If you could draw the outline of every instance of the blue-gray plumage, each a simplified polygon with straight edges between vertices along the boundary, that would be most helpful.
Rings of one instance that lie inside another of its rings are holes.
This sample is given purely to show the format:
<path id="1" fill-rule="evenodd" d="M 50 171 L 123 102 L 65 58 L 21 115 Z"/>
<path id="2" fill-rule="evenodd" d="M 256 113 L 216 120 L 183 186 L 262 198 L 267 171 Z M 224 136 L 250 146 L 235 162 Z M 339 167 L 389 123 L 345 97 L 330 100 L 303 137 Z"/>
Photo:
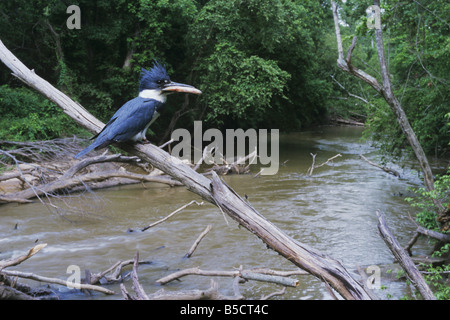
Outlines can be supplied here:
<path id="1" fill-rule="evenodd" d="M 147 142 L 146 136 L 146 132 L 149 126 L 155 121 L 164 105 L 167 95 L 174 92 L 184 92 L 188 93 L 201 94 L 201 91 L 191 86 L 179 83 L 172 82 L 164 66 L 155 62 L 150 71 L 142 69 L 139 91 L 139 96 L 125 103 L 112 117 L 105 126 L 100 133 L 93 137 L 96 140 L 89 146 L 76 155 L 75 158 L 79 158 L 86 154 L 92 150 L 98 150 L 116 142 L 139 141 Z"/>

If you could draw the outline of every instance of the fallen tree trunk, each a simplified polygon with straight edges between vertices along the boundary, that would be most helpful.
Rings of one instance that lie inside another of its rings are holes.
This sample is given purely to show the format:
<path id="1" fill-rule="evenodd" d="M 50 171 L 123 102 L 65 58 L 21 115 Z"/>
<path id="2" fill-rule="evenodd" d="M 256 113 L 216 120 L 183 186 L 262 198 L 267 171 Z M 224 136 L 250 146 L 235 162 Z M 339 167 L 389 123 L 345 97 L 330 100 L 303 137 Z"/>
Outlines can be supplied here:
<path id="1" fill-rule="evenodd" d="M 267 220 L 250 205 L 219 179 L 213 171 L 212 181 L 191 169 L 188 165 L 152 144 L 120 144 L 119 147 L 149 163 L 183 184 L 191 191 L 208 201 L 216 205 L 223 211 L 261 239 L 271 248 L 299 267 L 327 283 L 345 299 L 371 299 L 361 284 L 357 282 L 339 262 L 289 237 Z M 11 53 L 0 40 L 0 59 L 12 70 L 14 75 L 40 92 L 61 107 L 63 111 L 84 127 L 94 133 L 100 132 L 104 125 L 83 108 L 30 70 Z"/>

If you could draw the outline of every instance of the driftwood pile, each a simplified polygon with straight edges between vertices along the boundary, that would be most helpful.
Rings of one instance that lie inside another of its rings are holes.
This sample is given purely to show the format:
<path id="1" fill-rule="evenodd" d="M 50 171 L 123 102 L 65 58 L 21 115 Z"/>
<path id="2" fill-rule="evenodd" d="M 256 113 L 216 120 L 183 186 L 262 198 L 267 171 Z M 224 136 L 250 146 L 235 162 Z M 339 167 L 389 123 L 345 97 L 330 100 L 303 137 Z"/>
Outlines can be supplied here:
<path id="1" fill-rule="evenodd" d="M 40 200 L 58 198 L 65 194 L 129 184 L 151 182 L 165 184 L 171 186 L 181 186 L 182 184 L 147 163 L 143 163 L 140 158 L 133 156 L 124 156 L 120 154 L 107 154 L 107 152 L 89 157 L 79 161 L 73 159 L 73 155 L 80 151 L 84 140 L 75 137 L 45 141 L 25 142 L 0 141 L 0 161 L 6 170 L 0 176 L 0 203 L 25 203 L 32 202 L 34 197 Z M 215 164 L 204 170 L 206 175 L 213 171 L 221 175 L 250 173 L 249 166 L 245 164 L 248 156 L 233 163 Z M 197 165 L 188 164 L 197 172 L 200 168 L 201 160 Z"/>

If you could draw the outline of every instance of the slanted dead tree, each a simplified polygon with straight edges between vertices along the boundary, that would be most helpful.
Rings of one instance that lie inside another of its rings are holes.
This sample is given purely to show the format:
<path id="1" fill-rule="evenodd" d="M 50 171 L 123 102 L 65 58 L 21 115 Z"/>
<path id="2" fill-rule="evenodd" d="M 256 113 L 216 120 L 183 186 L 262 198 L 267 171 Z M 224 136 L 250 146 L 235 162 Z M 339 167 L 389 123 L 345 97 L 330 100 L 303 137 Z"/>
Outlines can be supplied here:
<path id="1" fill-rule="evenodd" d="M 425 186 L 428 191 L 434 190 L 434 180 L 431 168 L 426 155 L 416 135 L 409 122 L 406 114 L 403 109 L 401 104 L 394 94 L 384 52 L 382 27 L 375 27 L 376 48 L 377 48 L 379 66 L 382 79 L 381 83 L 374 77 L 354 66 L 352 62 L 352 53 L 356 46 L 357 36 L 353 37 L 352 43 L 347 52 L 347 54 L 344 58 L 344 54 L 341 36 L 338 11 L 338 7 L 334 1 L 331 1 L 335 27 L 335 32 L 337 41 L 338 53 L 337 65 L 344 71 L 362 80 L 371 86 L 377 93 L 381 95 L 388 104 L 395 115 L 403 133 L 410 145 L 417 159 L 422 171 Z M 435 205 L 439 210 L 439 216 L 443 215 L 445 211 L 442 205 L 438 200 L 434 200 Z M 374 0 L 373 5 L 380 8 L 380 0 Z"/>
<path id="2" fill-rule="evenodd" d="M 187 187 L 191 191 L 207 201 L 218 206 L 221 210 L 258 237 L 268 246 L 299 267 L 326 283 L 339 293 L 345 299 L 370 300 L 370 297 L 361 284 L 353 278 L 340 262 L 290 237 L 266 219 L 253 207 L 220 179 L 214 171 L 212 175 L 212 180 L 194 171 L 191 167 L 152 144 L 119 144 L 119 148 L 148 162 L 156 168 L 164 172 Z M 28 68 L 3 45 L 0 40 L 0 58 L 13 73 L 13 75 L 40 92 L 57 105 L 68 115 L 79 124 L 93 133 L 98 133 L 105 125 L 79 105 Z"/>
<path id="3" fill-rule="evenodd" d="M 406 272 L 408 278 L 418 290 L 422 296 L 426 300 L 436 300 L 436 298 L 433 294 L 431 290 L 412 260 L 407 253 L 399 244 L 397 240 L 392 233 L 387 225 L 383 215 L 380 211 L 377 211 L 378 221 L 378 229 L 381 236 L 393 254 Z"/>
<path id="4" fill-rule="evenodd" d="M 345 59 L 343 50 L 339 24 L 338 9 L 336 3 L 332 0 L 332 8 L 334 19 L 336 36 L 338 48 L 338 56 L 337 65 L 346 72 L 362 80 L 372 86 L 386 101 L 396 116 L 398 122 L 417 159 L 423 174 L 425 188 L 429 191 L 434 190 L 434 180 L 431 168 L 419 141 L 412 128 L 403 109 L 401 104 L 394 94 L 390 78 L 384 53 L 383 36 L 381 27 L 375 27 L 376 46 L 378 54 L 378 58 L 382 82 L 380 83 L 376 78 L 357 68 L 353 65 L 351 60 L 353 51 L 356 45 L 357 38 L 354 37 L 351 45 L 348 50 Z M 446 209 L 438 199 L 433 199 L 433 203 L 437 209 L 437 222 L 441 224 L 443 230 L 447 229 L 450 218 L 450 210 Z M 369 163 L 378 167 L 389 173 L 399 176 L 398 172 L 392 170 L 372 163 L 366 159 L 361 154 L 361 158 Z M 408 245 L 408 252 L 419 236 L 420 232 L 416 232 Z M 379 8 L 380 0 L 374 0 L 373 4 Z"/>

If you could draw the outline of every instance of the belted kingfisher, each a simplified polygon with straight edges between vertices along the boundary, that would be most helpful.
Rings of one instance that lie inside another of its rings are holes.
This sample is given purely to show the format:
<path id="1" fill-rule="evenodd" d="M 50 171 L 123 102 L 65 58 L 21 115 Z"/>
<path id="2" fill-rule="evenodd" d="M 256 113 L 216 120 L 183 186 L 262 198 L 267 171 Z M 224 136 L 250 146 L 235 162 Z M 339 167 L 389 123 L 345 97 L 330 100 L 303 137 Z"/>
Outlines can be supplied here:
<path id="1" fill-rule="evenodd" d="M 98 134 L 91 138 L 94 142 L 75 156 L 78 159 L 92 150 L 98 150 L 116 142 L 136 141 L 147 143 L 146 132 L 150 125 L 158 118 L 159 114 L 163 107 L 168 94 L 176 92 L 181 92 L 197 94 L 201 94 L 201 91 L 192 86 L 171 81 L 169 76 L 164 66 L 155 61 L 153 67 L 149 70 L 142 68 L 139 91 L 139 96 L 127 102 L 115 113 L 102 130 Z"/>

